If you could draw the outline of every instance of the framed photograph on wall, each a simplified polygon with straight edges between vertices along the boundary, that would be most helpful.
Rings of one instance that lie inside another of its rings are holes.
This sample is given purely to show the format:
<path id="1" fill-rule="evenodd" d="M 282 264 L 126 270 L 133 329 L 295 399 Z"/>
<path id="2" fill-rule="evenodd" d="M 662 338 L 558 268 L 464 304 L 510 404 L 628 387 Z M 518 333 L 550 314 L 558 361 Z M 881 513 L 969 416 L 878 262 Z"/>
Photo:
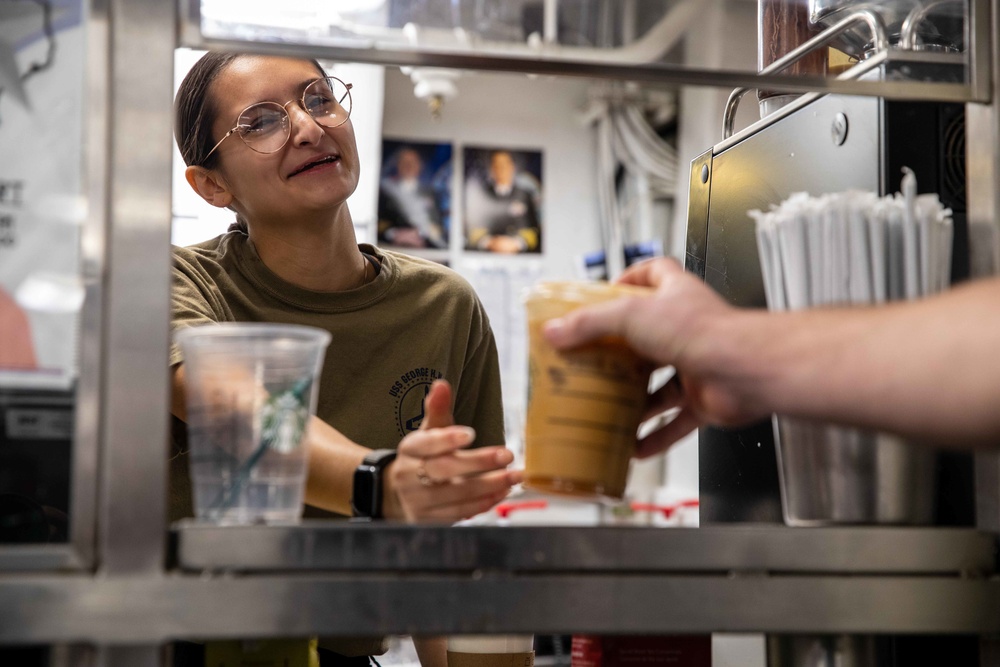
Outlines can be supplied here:
<path id="1" fill-rule="evenodd" d="M 395 139 L 384 139 L 383 144 L 378 203 L 378 242 L 380 246 L 410 249 L 421 248 L 448 249 L 451 221 L 452 145 L 447 143 L 432 143 Z"/>
<path id="2" fill-rule="evenodd" d="M 468 250 L 505 254 L 541 253 L 543 240 L 541 212 L 542 192 L 542 153 L 538 151 L 480 147 L 465 147 L 463 151 L 464 165 L 464 210 L 465 245 Z"/>

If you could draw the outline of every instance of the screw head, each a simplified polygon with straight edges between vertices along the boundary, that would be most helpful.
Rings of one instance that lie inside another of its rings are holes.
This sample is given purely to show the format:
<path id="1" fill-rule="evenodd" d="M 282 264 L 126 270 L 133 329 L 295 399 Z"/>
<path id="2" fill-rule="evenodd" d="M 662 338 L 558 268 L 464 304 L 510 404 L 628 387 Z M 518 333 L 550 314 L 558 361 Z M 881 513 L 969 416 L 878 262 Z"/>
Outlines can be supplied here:
<path id="1" fill-rule="evenodd" d="M 707 164 L 702 166 L 701 173 L 701 180 L 702 184 L 707 183 L 709 175 L 709 169 Z"/>
<path id="2" fill-rule="evenodd" d="M 833 120 L 831 131 L 832 137 L 834 144 L 838 146 L 843 145 L 846 140 L 848 133 L 849 125 L 847 116 L 842 112 L 836 114 Z"/>

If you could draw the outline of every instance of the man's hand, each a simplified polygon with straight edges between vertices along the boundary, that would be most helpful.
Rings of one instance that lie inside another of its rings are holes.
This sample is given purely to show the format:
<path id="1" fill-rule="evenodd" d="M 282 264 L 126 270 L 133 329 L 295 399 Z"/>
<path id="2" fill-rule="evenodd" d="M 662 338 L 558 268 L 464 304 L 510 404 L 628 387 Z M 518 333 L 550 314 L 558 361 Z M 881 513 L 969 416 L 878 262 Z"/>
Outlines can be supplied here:
<path id="1" fill-rule="evenodd" d="M 513 486 L 521 481 L 521 472 L 505 470 L 514 457 L 504 446 L 465 449 L 474 441 L 475 433 L 471 427 L 455 426 L 451 408 L 451 387 L 446 381 L 439 380 L 434 383 L 425 399 L 425 416 L 418 431 L 408 434 L 400 443 L 396 460 L 386 469 L 387 486 L 384 503 L 386 518 L 401 518 L 411 522 L 438 522 L 451 523 L 486 511 L 505 497 Z"/>
<path id="2" fill-rule="evenodd" d="M 581 309 L 546 324 L 545 337 L 558 348 L 571 348 L 605 336 L 623 337 L 635 352 L 660 367 L 673 366 L 676 371 L 674 378 L 651 396 L 645 418 L 649 419 L 672 409 L 680 409 L 674 419 L 639 442 L 638 456 L 643 457 L 656 454 L 702 424 L 729 425 L 745 424 L 766 414 L 744 400 L 746 393 L 727 362 L 742 320 L 759 316 L 730 307 L 717 294 L 670 258 L 637 263 L 622 275 L 620 283 L 656 288 L 652 295 L 628 297 Z"/>

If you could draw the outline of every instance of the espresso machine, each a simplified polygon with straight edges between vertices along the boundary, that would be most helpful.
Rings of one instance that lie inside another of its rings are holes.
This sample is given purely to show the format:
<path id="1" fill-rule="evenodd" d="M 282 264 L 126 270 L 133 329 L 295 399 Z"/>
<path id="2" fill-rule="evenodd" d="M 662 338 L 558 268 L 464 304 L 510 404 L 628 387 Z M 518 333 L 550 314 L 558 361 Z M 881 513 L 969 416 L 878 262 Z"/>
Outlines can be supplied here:
<path id="1" fill-rule="evenodd" d="M 904 166 L 914 170 L 920 193 L 936 193 L 953 214 L 952 283 L 969 277 L 969 252 L 966 198 L 965 106 L 957 103 L 905 102 L 830 94 L 782 95 L 779 90 L 758 93 L 762 119 L 740 132 L 732 133 L 732 112 L 746 91 L 736 90 L 722 124 L 723 140 L 692 161 L 685 266 L 735 306 L 766 308 L 755 229 L 748 210 L 767 210 L 797 192 L 819 195 L 855 189 L 886 195 L 899 192 Z M 856 5 L 864 4 L 863 10 L 881 12 L 890 46 L 860 78 L 919 76 L 923 67 L 935 78 L 949 77 L 947 59 L 926 55 L 962 52 L 961 21 L 946 13 L 940 22 L 905 20 L 918 3 L 784 2 L 761 1 L 761 70 L 842 17 Z M 699 433 L 699 473 L 702 525 L 784 522 L 774 431 L 770 420 L 739 429 L 702 428 Z M 979 665 L 978 643 L 975 637 L 868 636 L 768 636 L 768 666 L 872 665 L 889 666 L 916 664 Z M 931 516 L 903 523 L 954 526 L 975 526 L 972 456 L 960 453 L 936 453 L 927 490 L 935 496 Z M 879 41 L 860 30 L 846 32 L 832 45 L 862 65 Z M 825 57 L 797 60 L 798 73 L 824 74 L 828 65 Z M 903 48 L 903 41 L 919 43 L 923 50 Z"/>

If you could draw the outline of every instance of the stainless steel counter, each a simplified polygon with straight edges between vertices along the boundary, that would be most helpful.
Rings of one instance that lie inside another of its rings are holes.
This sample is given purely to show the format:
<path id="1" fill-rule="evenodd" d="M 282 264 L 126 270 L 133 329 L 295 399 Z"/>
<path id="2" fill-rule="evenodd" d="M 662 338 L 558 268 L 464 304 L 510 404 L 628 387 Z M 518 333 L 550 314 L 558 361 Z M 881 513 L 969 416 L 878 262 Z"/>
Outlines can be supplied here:
<path id="1" fill-rule="evenodd" d="M 628 634 L 735 632 L 830 633 L 995 633 L 1000 631 L 1000 582 L 995 579 L 994 537 L 965 529 L 795 529 L 762 526 L 692 529 L 622 528 L 423 528 L 307 522 L 301 526 L 219 528 L 186 523 L 174 527 L 177 569 L 163 576 L 0 576 L 0 643 L 65 642 L 155 644 L 171 639 L 393 633 L 590 632 Z"/>
<path id="2" fill-rule="evenodd" d="M 387 524 L 354 524 L 308 520 L 297 526 L 218 527 L 189 521 L 175 525 L 177 563 L 181 570 L 245 572 L 274 571 L 432 572 L 581 573 L 746 573 L 911 574 L 958 576 L 977 576 L 995 571 L 994 536 L 965 529 L 933 528 L 795 528 L 743 525 L 702 528 L 592 527 L 416 527 Z"/>

